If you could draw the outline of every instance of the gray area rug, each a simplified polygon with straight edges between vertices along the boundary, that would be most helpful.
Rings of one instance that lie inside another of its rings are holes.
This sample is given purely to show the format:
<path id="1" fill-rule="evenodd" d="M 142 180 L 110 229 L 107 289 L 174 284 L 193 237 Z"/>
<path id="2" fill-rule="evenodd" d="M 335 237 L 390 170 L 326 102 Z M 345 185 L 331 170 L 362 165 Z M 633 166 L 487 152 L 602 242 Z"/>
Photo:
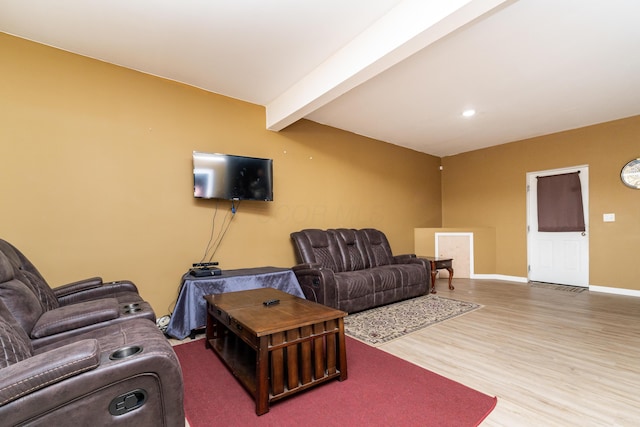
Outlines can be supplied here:
<path id="1" fill-rule="evenodd" d="M 556 290 L 560 291 L 576 293 L 580 293 L 589 289 L 586 287 L 581 287 L 566 285 L 553 284 L 540 282 L 530 282 L 530 286 L 535 288 L 539 288 Z"/>
<path id="2" fill-rule="evenodd" d="M 345 331 L 347 335 L 373 346 L 378 346 L 397 338 L 434 324 L 456 317 L 480 308 L 482 305 L 431 295 L 423 296 L 349 315 L 344 318 Z"/>

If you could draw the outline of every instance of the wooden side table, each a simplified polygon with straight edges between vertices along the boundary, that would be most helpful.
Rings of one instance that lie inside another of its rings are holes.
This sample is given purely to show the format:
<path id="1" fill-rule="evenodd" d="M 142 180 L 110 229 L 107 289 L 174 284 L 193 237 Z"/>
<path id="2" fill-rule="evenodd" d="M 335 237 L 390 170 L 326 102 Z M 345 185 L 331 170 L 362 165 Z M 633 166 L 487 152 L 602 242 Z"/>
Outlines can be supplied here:
<path id="1" fill-rule="evenodd" d="M 448 286 L 451 291 L 455 289 L 452 284 L 452 280 L 454 272 L 452 266 L 453 258 L 433 257 L 421 257 L 430 263 L 431 271 L 431 293 L 436 293 L 435 286 L 435 281 L 437 270 L 442 269 L 446 269 L 449 273 Z"/>

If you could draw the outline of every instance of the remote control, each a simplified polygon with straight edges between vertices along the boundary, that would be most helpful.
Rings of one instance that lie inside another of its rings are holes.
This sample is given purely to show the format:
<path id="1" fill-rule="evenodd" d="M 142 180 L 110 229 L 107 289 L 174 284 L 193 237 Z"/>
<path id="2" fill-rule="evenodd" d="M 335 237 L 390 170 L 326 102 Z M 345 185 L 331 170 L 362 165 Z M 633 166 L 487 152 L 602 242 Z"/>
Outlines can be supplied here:
<path id="1" fill-rule="evenodd" d="M 279 303 L 281 301 L 278 299 L 270 299 L 272 300 L 267 300 L 263 302 L 264 305 L 268 307 L 269 306 L 275 305 Z"/>

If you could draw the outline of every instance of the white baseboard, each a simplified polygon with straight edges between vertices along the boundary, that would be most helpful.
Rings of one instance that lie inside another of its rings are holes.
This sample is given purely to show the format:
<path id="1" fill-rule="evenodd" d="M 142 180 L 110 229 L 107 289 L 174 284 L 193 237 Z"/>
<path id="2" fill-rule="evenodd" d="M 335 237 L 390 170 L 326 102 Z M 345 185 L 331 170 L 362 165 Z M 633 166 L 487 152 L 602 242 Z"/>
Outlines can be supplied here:
<path id="1" fill-rule="evenodd" d="M 623 295 L 636 297 L 640 297 L 640 290 L 636 290 L 620 288 L 607 287 L 590 285 L 589 287 L 589 291 L 606 293 L 613 294 Z"/>
<path id="2" fill-rule="evenodd" d="M 509 281 L 523 283 L 527 283 L 528 279 L 524 277 L 513 276 L 494 274 L 472 274 L 472 279 L 498 280 L 505 281 Z"/>
<path id="3" fill-rule="evenodd" d="M 636 290 L 620 288 L 590 285 L 588 287 L 589 291 L 621 295 L 637 297 L 640 297 L 640 290 Z M 472 279 L 498 280 L 524 283 L 528 283 L 528 278 L 524 277 L 502 275 L 496 274 L 472 274 Z"/>

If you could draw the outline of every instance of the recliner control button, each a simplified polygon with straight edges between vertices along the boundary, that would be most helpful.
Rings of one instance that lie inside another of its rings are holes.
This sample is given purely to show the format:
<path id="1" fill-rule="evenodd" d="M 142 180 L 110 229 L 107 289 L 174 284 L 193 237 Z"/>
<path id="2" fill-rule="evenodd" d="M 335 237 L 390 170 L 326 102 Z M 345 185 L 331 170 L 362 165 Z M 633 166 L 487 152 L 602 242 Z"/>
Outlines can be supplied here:
<path id="1" fill-rule="evenodd" d="M 109 405 L 109 411 L 112 415 L 117 416 L 125 414 L 142 406 L 146 402 L 147 394 L 145 390 L 137 389 L 114 398 Z"/>

